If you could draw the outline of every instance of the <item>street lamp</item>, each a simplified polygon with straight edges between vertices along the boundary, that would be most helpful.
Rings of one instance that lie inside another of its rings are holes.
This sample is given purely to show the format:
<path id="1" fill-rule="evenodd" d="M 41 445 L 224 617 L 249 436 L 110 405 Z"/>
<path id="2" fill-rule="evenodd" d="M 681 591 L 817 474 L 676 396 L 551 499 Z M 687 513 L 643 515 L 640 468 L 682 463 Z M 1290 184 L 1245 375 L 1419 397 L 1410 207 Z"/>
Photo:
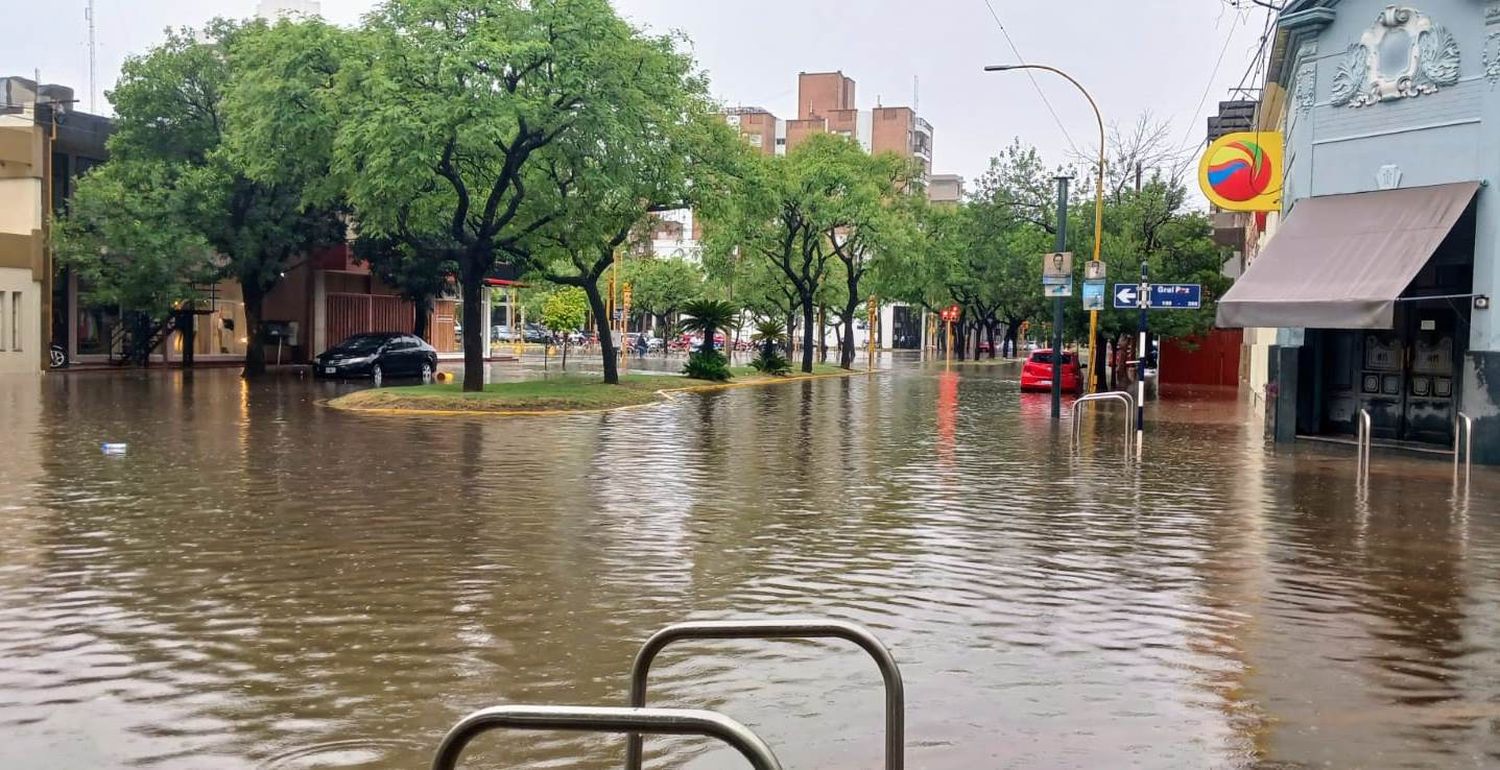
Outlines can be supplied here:
<path id="1" fill-rule="evenodd" d="M 1051 66 L 1038 64 L 1016 64 L 1012 65 L 989 65 L 983 69 L 988 72 L 1000 72 L 1037 69 L 1057 74 L 1068 81 L 1082 93 L 1092 108 L 1098 124 L 1099 138 L 1099 154 L 1097 166 L 1094 245 L 1093 246 L 1092 273 L 1102 277 L 1101 250 L 1103 215 L 1104 173 L 1106 157 L 1106 142 L 1104 124 L 1097 103 L 1084 87 L 1075 79 L 1061 70 Z M 1096 392 L 1098 372 L 1102 367 L 1093 365 L 1098 362 L 1097 348 L 1098 310 L 1091 310 L 1090 315 L 1090 334 L 1089 339 L 1092 362 L 1090 367 L 1088 393 Z"/>

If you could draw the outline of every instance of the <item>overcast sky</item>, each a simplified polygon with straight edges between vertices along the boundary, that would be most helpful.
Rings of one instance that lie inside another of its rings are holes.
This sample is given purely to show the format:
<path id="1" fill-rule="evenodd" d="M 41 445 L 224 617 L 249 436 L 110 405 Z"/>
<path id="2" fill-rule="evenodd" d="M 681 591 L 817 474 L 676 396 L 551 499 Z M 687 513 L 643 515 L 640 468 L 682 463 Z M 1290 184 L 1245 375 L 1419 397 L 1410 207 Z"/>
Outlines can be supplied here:
<path id="1" fill-rule="evenodd" d="M 1017 61 L 984 0 L 756 0 L 615 0 L 616 8 L 639 25 L 687 33 L 699 63 L 709 73 L 715 95 L 727 103 L 764 106 L 783 118 L 795 117 L 797 72 L 839 70 L 856 80 L 859 107 L 911 104 L 915 77 L 919 83 L 919 112 L 935 126 L 934 171 L 974 177 L 985 168 L 989 157 L 1016 137 L 1039 147 L 1050 163 L 1066 161 L 1070 144 L 1025 73 L 982 73 L 983 65 Z M 1060 66 L 1082 82 L 1098 100 L 1106 121 L 1130 125 L 1144 110 L 1172 124 L 1174 141 L 1191 150 L 1204 139 L 1204 119 L 1250 67 L 1266 21 L 1263 9 L 1234 10 L 1223 0 L 989 0 L 1026 61 Z M 0 75 L 41 73 L 44 81 L 74 86 L 84 109 L 89 105 L 86 0 L 5 1 L 8 26 L 0 53 Z M 253 14 L 258 0 L 96 0 L 99 112 L 109 112 L 103 93 L 115 82 L 121 61 L 157 43 L 165 26 L 198 25 L 213 16 L 245 17 Z M 1096 142 L 1097 130 L 1086 102 L 1064 81 L 1044 72 L 1036 77 L 1072 142 L 1084 150 Z M 377 0 L 322 0 L 323 17 L 337 23 L 355 23 Z"/>

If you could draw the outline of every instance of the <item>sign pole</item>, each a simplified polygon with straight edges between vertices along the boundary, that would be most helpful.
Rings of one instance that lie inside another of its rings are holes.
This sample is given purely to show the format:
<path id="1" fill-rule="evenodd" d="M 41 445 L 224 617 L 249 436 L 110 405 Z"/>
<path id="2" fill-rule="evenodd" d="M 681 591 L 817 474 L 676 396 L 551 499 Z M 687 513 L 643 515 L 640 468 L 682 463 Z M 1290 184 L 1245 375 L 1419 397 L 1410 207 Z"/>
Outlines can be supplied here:
<path id="1" fill-rule="evenodd" d="M 954 340 L 953 325 L 953 320 L 950 318 L 945 318 L 946 326 L 946 343 L 945 347 L 947 368 L 951 368 L 953 357 L 953 344 Z"/>
<path id="2" fill-rule="evenodd" d="M 878 303 L 875 295 L 871 295 L 868 304 L 867 335 L 867 372 L 873 372 L 876 352 L 876 326 L 878 310 Z"/>
<path id="3" fill-rule="evenodd" d="M 1148 356 L 1147 343 L 1151 289 L 1149 283 L 1148 265 L 1144 260 L 1141 264 L 1138 298 L 1139 315 L 1138 320 L 1138 346 L 1136 438 L 1136 450 L 1137 458 L 1142 457 L 1144 433 L 1144 409 L 1146 394 L 1146 364 Z"/>
<path id="4" fill-rule="evenodd" d="M 1064 314 L 1063 297 L 1054 298 L 1052 362 L 1051 416 L 1054 421 L 1060 420 L 1061 414 L 1062 366 L 1062 351 Z M 1058 187 L 1057 221 L 1055 251 L 1059 253 L 1066 252 L 1067 204 L 1069 177 L 1057 177 Z"/>

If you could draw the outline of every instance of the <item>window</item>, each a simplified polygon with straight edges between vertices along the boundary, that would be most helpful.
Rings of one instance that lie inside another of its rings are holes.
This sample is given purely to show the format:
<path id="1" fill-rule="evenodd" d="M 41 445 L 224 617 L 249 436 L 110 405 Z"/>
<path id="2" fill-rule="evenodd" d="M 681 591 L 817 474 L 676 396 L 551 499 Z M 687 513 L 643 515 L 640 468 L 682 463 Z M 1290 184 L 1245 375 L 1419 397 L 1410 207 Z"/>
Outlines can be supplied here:
<path id="1" fill-rule="evenodd" d="M 10 327 L 12 340 L 11 345 L 11 349 L 18 352 L 22 350 L 20 325 L 22 296 L 21 292 L 12 292 L 11 299 Z"/>
<path id="2" fill-rule="evenodd" d="M 6 297 L 4 292 L 0 292 L 0 350 L 4 350 L 5 328 L 5 324 L 8 317 L 5 312 L 5 301 Z"/>

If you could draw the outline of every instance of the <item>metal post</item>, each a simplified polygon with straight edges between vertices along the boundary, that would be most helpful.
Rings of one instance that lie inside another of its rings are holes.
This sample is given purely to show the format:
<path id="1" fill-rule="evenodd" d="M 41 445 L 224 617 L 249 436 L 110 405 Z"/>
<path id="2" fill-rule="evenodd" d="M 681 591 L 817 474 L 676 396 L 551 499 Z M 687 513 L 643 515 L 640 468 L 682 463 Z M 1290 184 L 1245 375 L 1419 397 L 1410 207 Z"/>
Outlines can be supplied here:
<path id="1" fill-rule="evenodd" d="M 1142 261 L 1140 272 L 1140 283 L 1138 289 L 1138 342 L 1139 348 L 1137 352 L 1138 366 L 1137 400 L 1136 405 L 1136 454 L 1138 459 L 1143 456 L 1144 426 L 1144 407 L 1146 399 L 1146 368 L 1148 357 L 1147 345 L 1149 322 L 1148 312 L 1150 301 L 1149 273 L 1147 263 Z"/>
<path id="2" fill-rule="evenodd" d="M 621 733 L 643 733 L 673 735 L 696 735 L 715 738 L 733 747 L 758 770 L 781 770 L 781 766 L 771 750 L 756 734 L 736 721 L 711 711 L 680 709 L 644 709 L 609 707 L 536 706 L 504 705 L 477 711 L 465 717 L 445 735 L 431 766 L 433 770 L 455 770 L 466 745 L 481 733 L 497 729 L 528 730 L 554 730 Z"/>
<path id="3" fill-rule="evenodd" d="M 1373 421 L 1368 409 L 1361 409 L 1358 417 L 1356 482 L 1358 487 L 1363 488 L 1368 482 L 1368 478 L 1373 429 Z"/>
<path id="4" fill-rule="evenodd" d="M 1053 324 L 1051 414 L 1053 420 L 1060 420 L 1061 410 L 1063 325 L 1064 321 L 1064 298 L 1056 297 L 1054 301 Z M 1055 252 L 1061 253 L 1066 251 L 1067 208 L 1069 177 L 1057 177 L 1058 191 Z"/>
<path id="5" fill-rule="evenodd" d="M 639 651 L 631 667 L 630 704 L 638 708 L 645 707 L 648 676 L 653 659 L 666 647 L 675 642 L 691 639 L 789 639 L 836 638 L 854 642 L 867 652 L 876 662 L 884 681 L 886 701 L 885 718 L 885 770 L 902 770 L 904 763 L 904 686 L 897 663 L 887 648 L 869 631 L 855 624 L 834 620 L 755 620 L 751 621 L 707 621 L 680 623 L 662 629 L 647 640 Z M 643 746 L 640 734 L 631 734 L 627 742 L 626 770 L 641 770 Z"/>
<path id="6" fill-rule="evenodd" d="M 1466 493 L 1469 487 L 1472 470 L 1472 418 L 1461 411 L 1457 416 L 1454 434 L 1454 484 L 1457 488 L 1459 476 L 1459 458 L 1461 445 L 1463 450 L 1464 466 L 1464 485 Z M 1459 442 L 1462 437 L 1462 446 Z"/>

